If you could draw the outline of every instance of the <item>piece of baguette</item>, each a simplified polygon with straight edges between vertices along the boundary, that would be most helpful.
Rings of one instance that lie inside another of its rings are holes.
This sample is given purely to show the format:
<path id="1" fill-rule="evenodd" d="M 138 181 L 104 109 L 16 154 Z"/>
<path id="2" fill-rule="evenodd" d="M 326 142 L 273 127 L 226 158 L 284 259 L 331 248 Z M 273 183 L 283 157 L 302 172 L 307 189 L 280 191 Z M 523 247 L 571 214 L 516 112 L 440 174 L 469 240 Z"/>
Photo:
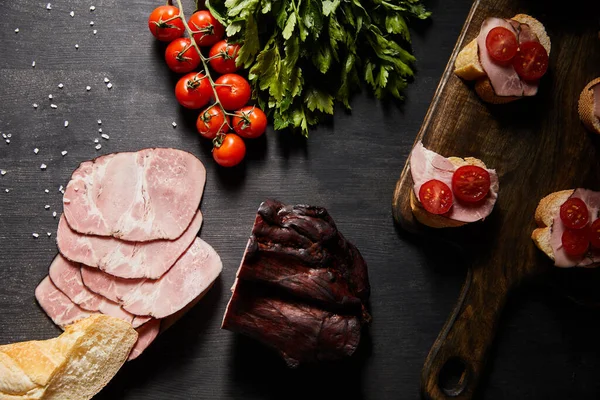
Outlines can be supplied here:
<path id="1" fill-rule="evenodd" d="M 550 194 L 541 199 L 535 212 L 535 220 L 538 227 L 532 233 L 531 237 L 537 247 L 545 253 L 548 257 L 554 261 L 555 259 L 551 244 L 551 230 L 554 218 L 559 212 L 560 206 L 573 194 L 574 189 L 555 192 Z"/>
<path id="2" fill-rule="evenodd" d="M 597 84 L 600 84 L 600 78 L 596 78 L 587 84 L 580 94 L 578 105 L 578 110 L 579 116 L 585 127 L 589 130 L 594 133 L 600 134 L 600 120 L 594 113 L 594 97 L 592 88 Z M 600 101 L 600 99 L 596 99 L 596 101 Z"/>
<path id="3" fill-rule="evenodd" d="M 125 361 L 137 339 L 137 333 L 130 324 L 120 319 L 100 314 L 96 314 L 65 328 L 65 332 L 57 338 L 44 341 L 23 342 L 0 346 L 0 399 L 12 399 L 79 400 L 90 399 L 102 389 L 118 371 Z"/>
<path id="4" fill-rule="evenodd" d="M 477 39 L 475 38 L 462 49 L 457 56 L 455 63 L 455 74 L 465 80 L 476 80 L 475 87 L 475 91 L 483 101 L 494 104 L 505 104 L 523 98 L 512 96 L 497 96 L 494 91 L 490 81 L 480 63 L 478 50 Z M 543 24 L 536 19 L 526 14 L 517 14 L 512 19 L 521 23 L 528 24 L 536 34 L 540 42 L 549 54 L 551 50 L 551 41 L 545 30 Z"/>
<path id="5" fill-rule="evenodd" d="M 413 214 L 418 221 L 423 224 L 433 228 L 444 228 L 459 227 L 467 224 L 468 223 L 451 219 L 442 215 L 433 214 L 425 210 L 415 194 L 413 189 L 411 186 L 410 203 Z M 448 160 L 458 167 L 466 165 L 474 165 L 483 168 L 487 168 L 483 161 L 476 158 L 468 157 L 464 159 L 457 157 L 449 157 Z"/>

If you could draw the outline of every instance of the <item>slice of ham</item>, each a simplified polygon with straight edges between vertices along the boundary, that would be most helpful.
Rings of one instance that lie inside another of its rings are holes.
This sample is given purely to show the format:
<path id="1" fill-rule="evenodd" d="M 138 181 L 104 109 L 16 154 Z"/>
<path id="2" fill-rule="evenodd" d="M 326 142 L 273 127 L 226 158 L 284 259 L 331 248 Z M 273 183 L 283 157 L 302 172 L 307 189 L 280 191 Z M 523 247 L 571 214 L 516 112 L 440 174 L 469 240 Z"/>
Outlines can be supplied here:
<path id="1" fill-rule="evenodd" d="M 89 266 L 98 268 L 114 276 L 125 278 L 147 278 L 156 279 L 163 275 L 176 261 L 191 244 L 199 231 L 203 220 L 201 212 L 198 210 L 193 220 L 184 233 L 178 238 L 174 240 L 159 240 L 147 242 L 127 242 L 112 237 L 85 235 L 79 233 L 71 229 L 63 214 L 60 219 L 57 234 L 57 243 L 59 250 L 66 258 Z"/>
<path id="2" fill-rule="evenodd" d="M 592 87 L 593 93 L 594 114 L 596 117 L 600 119 L 600 84 L 597 84 Z"/>
<path id="3" fill-rule="evenodd" d="M 430 150 L 426 149 L 420 141 L 414 147 L 410 156 L 410 168 L 414 186 L 414 192 L 417 198 L 420 189 L 423 184 L 428 181 L 434 179 L 440 180 L 451 188 L 453 172 L 458 168 L 448 159 Z M 470 204 L 462 203 L 455 198 L 452 207 L 444 216 L 451 219 L 467 223 L 485 219 L 492 211 L 498 196 L 499 182 L 498 177 L 494 169 L 486 169 L 490 175 L 491 186 L 489 194 L 482 202 L 475 204 Z"/>
<path id="4" fill-rule="evenodd" d="M 78 306 L 74 303 L 52 283 L 48 275 L 37 287 L 35 291 L 35 297 L 42 308 L 55 324 L 64 329 L 64 327 L 87 317 L 95 313 L 87 311 Z"/>
<path id="5" fill-rule="evenodd" d="M 135 359 L 153 342 L 158 335 L 160 331 L 161 324 L 160 320 L 152 319 L 151 321 L 136 329 L 138 333 L 138 337 L 137 341 L 132 349 L 128 358 L 128 361 Z"/>
<path id="6" fill-rule="evenodd" d="M 485 19 L 480 30 L 477 40 L 480 61 L 491 83 L 496 95 L 501 96 L 533 96 L 537 94 L 538 86 L 538 81 L 523 81 L 516 72 L 511 63 L 501 64 L 493 60 L 487 51 L 486 40 L 488 33 L 493 29 L 497 27 L 502 27 L 514 32 L 518 39 L 519 43 L 531 41 L 540 42 L 534 31 L 526 24 L 522 24 L 517 21 L 493 17 Z"/>
<path id="7" fill-rule="evenodd" d="M 200 238 L 196 238 L 190 247 L 167 273 L 157 280 L 143 279 L 124 279 L 115 277 L 96 269 L 86 268 L 82 269 L 82 276 L 84 284 L 91 290 L 122 305 L 125 310 L 135 315 L 148 315 L 158 318 L 163 318 L 172 314 L 183 308 L 211 286 L 222 270 L 222 261 L 214 249 Z"/>
<path id="8" fill-rule="evenodd" d="M 200 161 L 191 154 L 180 150 L 160 148 L 141 150 L 137 152 L 115 153 L 99 157 L 94 160 L 83 162 L 74 172 L 66 188 L 63 200 L 65 216 L 70 227 L 79 233 L 105 236 L 110 236 L 129 241 L 147 241 L 161 239 L 176 239 L 187 229 L 198 208 L 205 184 L 206 170 Z"/>
<path id="9" fill-rule="evenodd" d="M 575 266 L 580 267 L 592 266 L 593 264 L 600 263 L 600 251 L 596 250 L 592 250 L 585 255 L 580 257 L 574 257 L 565 253 L 562 244 L 562 234 L 564 233 L 565 227 L 560 217 L 560 213 L 558 211 L 557 214 L 553 219 L 550 241 L 555 259 L 555 266 L 560 267 L 571 267 Z M 600 192 L 597 192 L 585 189 L 577 188 L 570 197 L 580 198 L 587 205 L 590 216 L 589 220 L 592 222 L 600 216 Z"/>

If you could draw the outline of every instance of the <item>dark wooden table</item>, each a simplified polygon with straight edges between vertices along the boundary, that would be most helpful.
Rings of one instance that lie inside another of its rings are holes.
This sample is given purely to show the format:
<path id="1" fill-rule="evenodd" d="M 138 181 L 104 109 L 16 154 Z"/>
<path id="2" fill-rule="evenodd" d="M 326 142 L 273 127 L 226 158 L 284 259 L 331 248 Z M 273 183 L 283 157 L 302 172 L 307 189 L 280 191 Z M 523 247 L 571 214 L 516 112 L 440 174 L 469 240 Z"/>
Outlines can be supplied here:
<path id="1" fill-rule="evenodd" d="M 53 337 L 60 333 L 36 304 L 33 291 L 56 253 L 54 209 L 60 214 L 61 196 L 59 185 L 65 185 L 73 169 L 82 161 L 106 153 L 155 146 L 177 147 L 195 153 L 207 166 L 207 185 L 201 207 L 206 219 L 200 235 L 220 253 L 224 266 L 222 276 L 206 298 L 155 342 L 139 359 L 126 365 L 97 399 L 122 399 L 417 399 L 421 365 L 454 303 L 465 273 L 463 256 L 453 248 L 411 237 L 394 227 L 390 205 L 394 187 L 471 4 L 468 0 L 431 0 L 426 4 L 435 13 L 430 21 L 414 25 L 413 42 L 419 71 L 403 105 L 380 103 L 365 93 L 354 98 L 352 115 L 339 110 L 333 122 L 314 129 L 309 140 L 269 130 L 265 138 L 251 144 L 244 167 L 222 171 L 211 161 L 210 146 L 195 134 L 195 114 L 182 111 L 172 94 L 176 79 L 162 61 L 164 46 L 154 40 L 146 28 L 147 15 L 160 2 L 103 0 L 81 2 L 73 0 L 56 1 L 48 11 L 44 0 L 0 1 L 0 134 L 10 135 L 10 145 L 0 140 L 0 168 L 7 171 L 0 181 L 0 344 Z M 250 340 L 219 329 L 231 286 L 259 203 L 270 196 L 289 203 L 308 203 L 326 206 L 346 237 L 357 245 L 369 265 L 372 288 L 371 306 L 374 321 L 356 357 L 335 369 L 307 368 L 288 370 L 277 356 Z M 573 304 L 546 279 L 514 292 L 504 314 L 479 395 L 483 399 L 595 399 L 600 397 L 600 312 Z M 103 140 L 97 129 L 111 137 Z M 96 151 L 95 137 L 103 147 Z M 105 77 L 114 85 L 108 90 Z"/>

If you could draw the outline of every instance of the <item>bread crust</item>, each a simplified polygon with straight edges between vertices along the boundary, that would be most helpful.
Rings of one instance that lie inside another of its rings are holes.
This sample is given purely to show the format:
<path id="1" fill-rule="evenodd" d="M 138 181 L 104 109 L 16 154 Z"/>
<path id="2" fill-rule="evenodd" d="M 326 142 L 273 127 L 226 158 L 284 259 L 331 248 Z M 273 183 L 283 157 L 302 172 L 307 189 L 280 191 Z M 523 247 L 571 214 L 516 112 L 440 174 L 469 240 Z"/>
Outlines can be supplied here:
<path id="1" fill-rule="evenodd" d="M 554 261 L 555 259 L 551 244 L 551 230 L 554 218 L 559 211 L 561 205 L 572 195 L 574 191 L 573 189 L 569 189 L 551 193 L 540 200 L 536 209 L 534 218 L 538 227 L 532 233 L 531 237 L 537 247 L 545 253 L 548 257 Z"/>
<path id="2" fill-rule="evenodd" d="M 453 228 L 463 226 L 467 224 L 467 222 L 459 221 L 441 215 L 433 214 L 425 210 L 415 194 L 413 189 L 411 186 L 410 195 L 410 205 L 413 214 L 418 221 L 424 225 L 434 228 Z M 449 157 L 448 160 L 458 167 L 466 165 L 474 165 L 483 168 L 487 168 L 484 162 L 474 157 L 461 158 L 457 157 Z"/>
<path id="3" fill-rule="evenodd" d="M 586 128 L 591 132 L 598 134 L 600 134 L 600 120 L 594 113 L 594 97 L 592 88 L 597 84 L 600 84 L 600 77 L 588 83 L 581 92 L 578 103 L 578 111 L 580 119 Z M 596 100 L 600 102 L 600 99 Z"/>
<path id="4" fill-rule="evenodd" d="M 505 104 L 522 98 L 525 96 L 497 96 L 488 77 L 480 63 L 476 38 L 465 46 L 458 54 L 455 63 L 455 74 L 465 80 L 476 80 L 475 86 L 475 90 L 479 97 L 485 102 L 493 104 Z M 510 19 L 529 25 L 531 29 L 535 32 L 540 42 L 549 54 L 551 50 L 551 41 L 542 23 L 533 17 L 526 14 L 518 14 Z"/>

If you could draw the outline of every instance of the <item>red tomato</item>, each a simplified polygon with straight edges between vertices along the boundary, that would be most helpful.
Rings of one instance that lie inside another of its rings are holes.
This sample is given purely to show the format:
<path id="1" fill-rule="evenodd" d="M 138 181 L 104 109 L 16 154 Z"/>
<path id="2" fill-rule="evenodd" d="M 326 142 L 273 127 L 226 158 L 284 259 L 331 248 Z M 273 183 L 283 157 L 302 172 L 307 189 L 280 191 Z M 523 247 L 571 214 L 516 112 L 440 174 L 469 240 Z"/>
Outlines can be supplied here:
<path id="1" fill-rule="evenodd" d="M 419 199 L 425 209 L 432 214 L 443 214 L 449 211 L 453 203 L 452 193 L 449 187 L 443 182 L 434 179 L 424 183 L 419 190 Z"/>
<path id="2" fill-rule="evenodd" d="M 215 19 L 213 15 L 208 10 L 202 10 L 193 14 L 187 22 L 194 33 L 193 36 L 196 42 L 200 46 L 211 46 L 220 40 L 223 36 L 225 32 L 224 28 L 219 21 Z"/>
<path id="3" fill-rule="evenodd" d="M 185 31 L 185 28 L 182 20 L 179 16 L 179 9 L 174 6 L 164 5 L 156 8 L 150 15 L 148 21 L 148 25 L 151 32 L 158 40 L 168 42 L 172 41 L 177 38 L 182 37 Z"/>
<path id="4" fill-rule="evenodd" d="M 581 229 L 587 226 L 589 219 L 589 212 L 585 203 L 580 198 L 570 198 L 562 204 L 560 208 L 560 218 L 566 228 L 573 229 Z"/>
<path id="5" fill-rule="evenodd" d="M 523 79 L 529 81 L 533 81 L 541 78 L 547 71 L 549 60 L 548 54 L 543 46 L 537 42 L 526 42 L 520 44 L 519 51 L 512 61 L 514 67 L 518 75 Z"/>
<path id="6" fill-rule="evenodd" d="M 191 109 L 197 109 L 206 105 L 210 100 L 212 93 L 212 88 L 207 77 L 201 73 L 192 72 L 184 76 L 176 83 L 175 94 L 178 101 L 182 106 Z"/>
<path id="7" fill-rule="evenodd" d="M 178 38 L 170 43 L 166 48 L 165 59 L 167 64 L 171 70 L 177 73 L 186 73 L 192 71 L 197 68 L 201 61 L 200 57 L 194 47 L 193 47 L 189 38 Z"/>
<path id="8" fill-rule="evenodd" d="M 589 239 L 592 246 L 596 248 L 600 248 L 600 219 L 596 219 L 591 225 L 591 227 L 589 231 Z"/>
<path id="9" fill-rule="evenodd" d="M 229 133 L 225 135 L 221 143 L 216 143 L 213 149 L 213 158 L 218 164 L 224 167 L 231 167 L 240 163 L 243 159 L 246 152 L 246 148 L 243 140 L 237 135 Z"/>
<path id="10" fill-rule="evenodd" d="M 562 243 L 564 251 L 569 255 L 574 256 L 580 256 L 586 253 L 589 247 L 588 229 L 565 229 L 562 235 Z"/>
<path id="11" fill-rule="evenodd" d="M 221 76 L 215 81 L 216 87 L 216 91 L 223 108 L 229 111 L 236 110 L 246 105 L 250 98 L 251 94 L 251 89 L 248 81 L 239 75 L 235 74 L 226 74 Z"/>
<path id="12" fill-rule="evenodd" d="M 230 124 L 229 116 L 225 115 L 220 107 L 213 105 L 205 109 L 199 114 L 196 125 L 199 134 L 205 138 L 212 140 L 217 136 L 217 133 L 227 133 L 229 130 L 229 122 Z"/>
<path id="13" fill-rule="evenodd" d="M 464 202 L 471 203 L 475 203 L 486 197 L 490 189 L 490 176 L 486 169 L 472 165 L 466 165 L 457 169 L 454 173 L 452 179 L 452 189 L 455 197 Z"/>
<path id="14" fill-rule="evenodd" d="M 237 111 L 236 112 L 232 120 L 233 128 L 237 134 L 244 138 L 250 139 L 260 137 L 265 132 L 267 124 L 267 118 L 264 112 L 260 109 L 254 106 L 246 106 Z"/>
<path id="15" fill-rule="evenodd" d="M 217 42 L 214 46 L 212 46 L 209 52 L 210 64 L 213 69 L 220 74 L 223 74 L 235 72 L 238 68 L 236 65 L 236 59 L 241 45 L 235 44 L 230 44 L 225 40 Z"/>
<path id="16" fill-rule="evenodd" d="M 510 60 L 517 54 L 518 46 L 518 42 L 515 33 L 503 27 L 496 27 L 489 31 L 488 35 L 486 37 L 486 46 L 488 53 L 492 59 L 501 62 L 505 62 Z"/>

